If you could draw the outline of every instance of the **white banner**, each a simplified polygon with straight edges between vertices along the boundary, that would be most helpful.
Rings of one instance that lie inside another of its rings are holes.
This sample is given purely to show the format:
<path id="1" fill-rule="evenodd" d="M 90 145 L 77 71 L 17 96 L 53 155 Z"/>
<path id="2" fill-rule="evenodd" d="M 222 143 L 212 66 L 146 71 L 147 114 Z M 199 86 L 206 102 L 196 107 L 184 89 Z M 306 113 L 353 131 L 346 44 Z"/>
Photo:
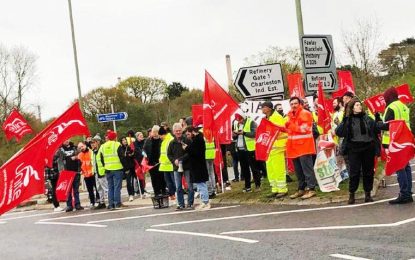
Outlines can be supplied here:
<path id="1" fill-rule="evenodd" d="M 326 150 L 322 150 L 318 152 L 314 168 L 315 175 L 320 189 L 323 192 L 328 192 L 335 191 L 339 190 L 338 186 L 343 179 L 340 173 L 340 169 L 338 168 L 334 149 L 330 149 Z"/>

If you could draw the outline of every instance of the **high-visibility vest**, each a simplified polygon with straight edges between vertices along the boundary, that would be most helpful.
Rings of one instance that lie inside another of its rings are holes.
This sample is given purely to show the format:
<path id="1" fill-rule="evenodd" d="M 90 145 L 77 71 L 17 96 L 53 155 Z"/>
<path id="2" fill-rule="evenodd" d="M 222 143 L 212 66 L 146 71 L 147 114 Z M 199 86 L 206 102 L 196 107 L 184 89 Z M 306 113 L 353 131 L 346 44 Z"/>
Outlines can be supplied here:
<path id="1" fill-rule="evenodd" d="M 80 152 L 78 155 L 78 159 L 80 160 L 81 164 L 81 172 L 84 177 L 90 177 L 94 175 L 93 169 L 92 158 L 92 152 L 89 148 L 88 152 Z"/>
<path id="2" fill-rule="evenodd" d="M 123 169 L 120 159 L 117 152 L 121 144 L 118 142 L 109 140 L 101 146 L 100 151 L 102 154 L 104 159 L 105 167 L 104 165 L 105 170 L 114 171 Z"/>
<path id="3" fill-rule="evenodd" d="M 312 112 L 313 120 L 317 125 L 317 128 L 318 132 L 320 135 L 323 134 L 323 128 L 319 125 L 318 124 L 318 113 L 316 112 Z"/>
<path id="4" fill-rule="evenodd" d="M 255 149 L 255 138 L 251 138 L 244 135 L 245 144 L 246 144 L 247 151 L 254 151 Z M 243 130 L 243 132 L 248 133 L 251 131 L 251 126 L 252 120 L 253 119 L 247 118 L 244 125 Z"/>
<path id="5" fill-rule="evenodd" d="M 205 140 L 206 147 L 205 150 L 205 159 L 209 159 L 211 160 L 215 159 L 215 143 L 213 142 L 207 142 L 207 140 Z"/>
<path id="6" fill-rule="evenodd" d="M 388 111 L 388 109 L 392 109 L 394 113 L 394 119 L 397 120 L 404 120 L 406 123 L 409 129 L 411 129 L 410 126 L 410 119 L 409 108 L 399 100 L 397 100 L 388 105 L 385 111 L 383 120 L 384 119 L 385 121 L 385 117 Z M 384 131 L 382 137 L 382 144 L 388 145 L 390 142 L 390 136 L 389 131 Z"/>
<path id="7" fill-rule="evenodd" d="M 340 111 L 335 111 L 332 115 L 331 125 L 331 129 L 333 134 L 333 139 L 335 143 L 335 144 L 339 144 L 339 137 L 335 135 L 335 130 L 338 125 L 342 122 L 344 114 L 344 111 L 342 110 L 338 110 Z M 339 123 L 336 125 L 334 122 L 336 118 L 338 119 Z"/>
<path id="8" fill-rule="evenodd" d="M 167 152 L 170 142 L 174 139 L 172 135 L 169 133 L 167 133 L 164 139 L 161 144 L 160 156 L 159 161 L 160 162 L 159 171 L 164 172 L 172 172 L 173 170 L 173 166 L 169 159 L 168 160 Z"/>
<path id="9" fill-rule="evenodd" d="M 95 154 L 96 153 L 92 152 L 92 159 L 93 169 L 94 173 L 98 173 L 99 176 L 105 176 L 105 168 L 101 160 L 101 152 L 100 150 Z"/>
<path id="10" fill-rule="evenodd" d="M 311 113 L 300 106 L 295 114 L 291 110 L 288 115 L 288 126 L 286 127 L 288 134 L 288 138 L 286 146 L 287 148 L 286 150 L 287 158 L 297 158 L 303 155 L 311 155 L 316 153 L 316 149 L 312 129 L 313 118 Z"/>
<path id="11" fill-rule="evenodd" d="M 276 139 L 273 144 L 272 149 L 285 150 L 285 148 L 287 141 L 287 133 L 282 132 L 280 133 L 279 133 Z M 280 115 L 279 113 L 274 111 L 268 119 L 268 120 L 276 125 L 283 127 L 285 127 L 285 124 L 287 120 L 287 118 Z"/>

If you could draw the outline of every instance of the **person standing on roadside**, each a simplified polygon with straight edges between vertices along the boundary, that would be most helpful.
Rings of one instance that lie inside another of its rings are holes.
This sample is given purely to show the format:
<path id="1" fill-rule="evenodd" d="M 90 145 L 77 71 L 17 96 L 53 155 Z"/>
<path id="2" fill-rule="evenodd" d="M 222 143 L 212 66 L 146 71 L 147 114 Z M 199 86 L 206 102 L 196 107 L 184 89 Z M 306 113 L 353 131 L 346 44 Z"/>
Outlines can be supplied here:
<path id="1" fill-rule="evenodd" d="M 145 142 L 144 136 L 142 132 L 138 132 L 135 134 L 136 138 L 136 139 L 134 143 L 134 151 L 135 159 L 140 167 L 144 156 L 143 155 L 144 142 Z M 141 192 L 144 194 L 148 193 L 147 192 L 145 189 L 145 176 L 143 173 L 143 177 L 137 176 L 138 181 L 140 186 Z"/>
<path id="2" fill-rule="evenodd" d="M 95 135 L 97 136 L 94 136 L 91 142 L 92 152 L 92 162 L 94 175 L 96 178 L 96 185 L 97 191 L 99 195 L 99 203 L 97 207 L 94 208 L 96 209 L 102 209 L 106 208 L 105 201 L 106 198 L 108 198 L 108 183 L 105 174 L 104 159 L 102 153 L 99 151 L 101 139 L 99 135 Z"/>
<path id="3" fill-rule="evenodd" d="M 93 170 L 92 157 L 93 152 L 87 147 L 85 143 L 81 142 L 78 143 L 78 148 L 79 152 L 78 157 L 81 163 L 81 174 L 83 175 L 89 196 L 90 202 L 90 209 L 94 209 L 95 207 L 95 202 L 99 199 L 99 195 L 97 191 L 96 182 L 96 178 L 95 178 Z M 97 194 L 94 194 L 96 190 Z"/>
<path id="4" fill-rule="evenodd" d="M 174 179 L 173 166 L 168 157 L 167 154 L 168 147 L 170 143 L 173 139 L 173 137 L 165 128 L 161 127 L 158 133 L 160 137 L 161 141 L 160 154 L 159 160 L 160 164 L 159 169 L 160 173 L 164 174 L 164 179 L 168 188 L 169 192 L 170 199 L 172 200 L 176 200 L 175 194 L 176 192 L 176 187 Z"/>
<path id="5" fill-rule="evenodd" d="M 124 175 L 126 176 L 127 187 L 127 191 L 129 196 L 129 200 L 130 202 L 134 200 L 134 180 L 136 177 L 135 172 L 134 155 L 134 151 L 128 143 L 127 139 L 128 138 L 125 137 L 121 138 L 121 147 L 120 145 L 121 153 L 121 157 L 120 157 L 123 168 Z"/>

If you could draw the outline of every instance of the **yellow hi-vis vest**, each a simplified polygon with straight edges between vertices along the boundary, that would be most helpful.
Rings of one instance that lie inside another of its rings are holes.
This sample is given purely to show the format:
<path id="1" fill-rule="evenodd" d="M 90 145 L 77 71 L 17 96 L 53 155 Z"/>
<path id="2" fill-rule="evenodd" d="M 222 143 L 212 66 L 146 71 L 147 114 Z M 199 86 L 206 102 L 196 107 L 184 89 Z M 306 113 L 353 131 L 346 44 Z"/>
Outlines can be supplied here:
<path id="1" fill-rule="evenodd" d="M 255 138 L 251 138 L 246 136 L 244 136 L 245 143 L 246 145 L 247 151 L 254 151 L 255 149 Z M 244 125 L 243 130 L 243 132 L 248 133 L 251 131 L 251 126 L 252 120 L 253 119 L 247 118 Z"/>
<path id="2" fill-rule="evenodd" d="M 206 147 L 205 150 L 205 159 L 209 159 L 211 160 L 215 159 L 215 143 L 213 142 L 208 142 L 205 140 Z"/>
<path id="3" fill-rule="evenodd" d="M 92 159 L 93 169 L 94 173 L 98 173 L 99 176 L 105 176 L 105 168 L 103 164 L 102 165 L 101 156 L 101 150 L 100 150 L 95 154 L 92 150 Z"/>
<path id="4" fill-rule="evenodd" d="M 285 150 L 286 145 L 288 136 L 287 133 L 281 132 L 280 132 L 277 137 L 273 144 L 273 148 L 271 149 Z M 284 127 L 286 122 L 287 122 L 287 117 L 285 117 L 285 118 L 278 113 L 279 112 L 274 111 L 270 117 L 269 116 L 268 120 L 276 125 L 283 127 Z"/>
<path id="5" fill-rule="evenodd" d="M 312 112 L 313 119 L 316 124 L 317 124 L 317 128 L 318 132 L 320 135 L 323 134 L 323 128 L 319 125 L 318 124 L 318 116 L 317 112 Z"/>
<path id="6" fill-rule="evenodd" d="M 389 108 L 390 109 L 392 109 L 394 113 L 394 119 L 397 120 L 404 120 L 406 123 L 409 129 L 410 129 L 409 108 L 399 100 L 397 100 L 388 105 L 388 106 L 385 111 L 384 116 L 384 120 Z M 390 136 L 389 131 L 384 131 L 382 137 L 382 144 L 388 145 L 390 142 Z"/>
<path id="7" fill-rule="evenodd" d="M 104 165 L 105 170 L 114 171 L 123 169 L 120 159 L 117 152 L 121 144 L 119 142 L 110 140 L 105 143 L 101 146 L 100 151 L 103 155 L 105 166 Z"/>
<path id="8" fill-rule="evenodd" d="M 160 156 L 159 161 L 160 162 L 159 171 L 164 172 L 172 172 L 173 170 L 173 166 L 169 159 L 168 160 L 167 152 L 170 142 L 174 139 L 173 136 L 169 133 L 168 132 L 161 144 Z"/>

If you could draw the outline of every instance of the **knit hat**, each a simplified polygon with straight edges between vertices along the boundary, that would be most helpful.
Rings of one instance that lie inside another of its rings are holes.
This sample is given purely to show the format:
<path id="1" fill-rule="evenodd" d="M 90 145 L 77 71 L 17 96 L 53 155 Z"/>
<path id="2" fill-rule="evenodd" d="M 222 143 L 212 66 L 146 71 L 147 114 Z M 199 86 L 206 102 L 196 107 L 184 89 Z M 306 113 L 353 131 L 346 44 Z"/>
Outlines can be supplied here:
<path id="1" fill-rule="evenodd" d="M 162 127 L 161 127 L 158 132 L 159 135 L 166 135 L 167 133 L 167 131 Z"/>
<path id="2" fill-rule="evenodd" d="M 107 132 L 107 138 L 112 141 L 116 140 L 117 136 L 116 132 L 110 130 L 108 131 Z"/>
<path id="3" fill-rule="evenodd" d="M 397 100 L 398 100 L 398 94 L 397 90 L 393 87 L 390 87 L 385 91 L 383 95 L 386 103 L 388 105 L 393 102 Z"/>
<path id="4" fill-rule="evenodd" d="M 261 104 L 262 107 L 267 107 L 271 109 L 273 109 L 273 105 L 271 101 L 266 101 Z"/>

